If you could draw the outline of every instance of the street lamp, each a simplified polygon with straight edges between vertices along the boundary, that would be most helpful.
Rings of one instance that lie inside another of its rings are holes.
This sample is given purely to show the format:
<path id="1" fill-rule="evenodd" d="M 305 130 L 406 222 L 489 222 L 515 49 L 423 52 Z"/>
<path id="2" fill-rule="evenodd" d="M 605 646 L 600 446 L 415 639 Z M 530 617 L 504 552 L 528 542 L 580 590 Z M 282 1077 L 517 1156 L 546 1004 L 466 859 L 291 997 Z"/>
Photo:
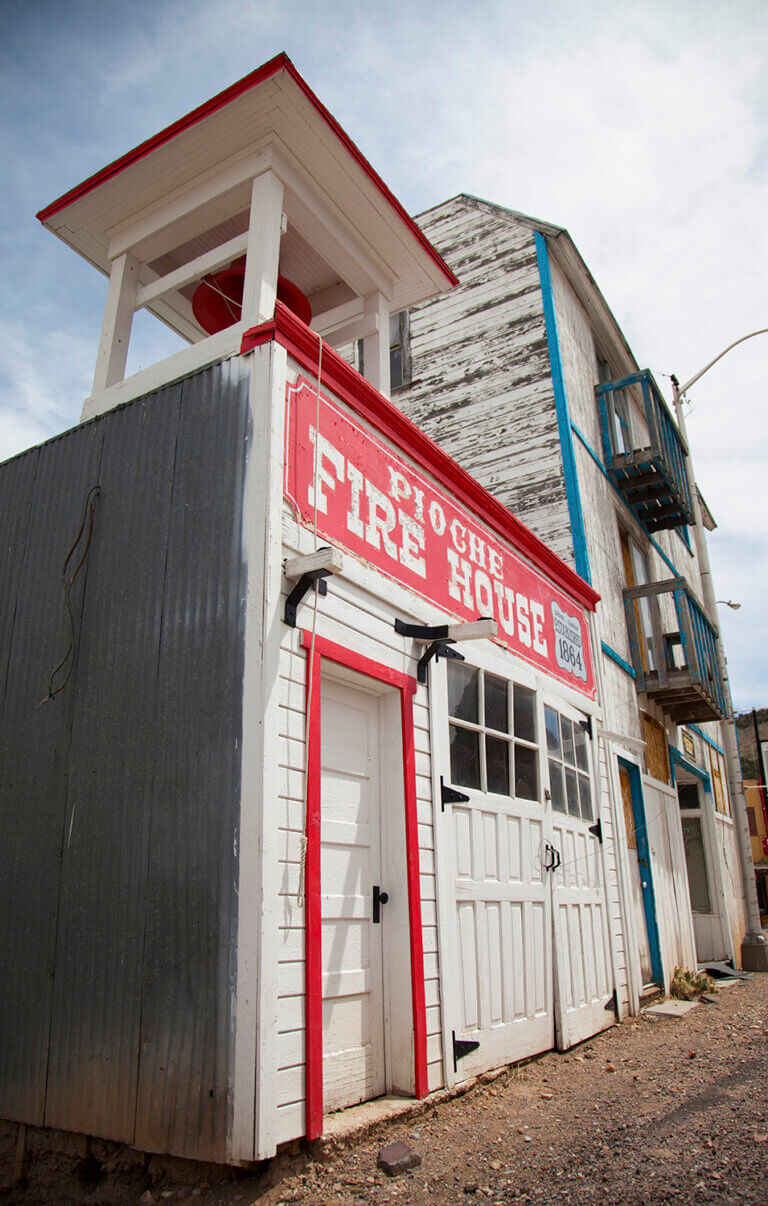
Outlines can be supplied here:
<path id="1" fill-rule="evenodd" d="M 718 667 L 730 704 L 730 712 L 723 725 L 729 793 L 734 807 L 734 820 L 739 849 L 746 914 L 747 931 L 742 942 L 741 951 L 742 966 L 747 970 L 768 972 L 768 945 L 762 931 L 752 856 L 747 809 L 733 717 L 733 709 L 723 648 L 719 631 L 709 556 L 703 529 L 700 503 L 689 454 L 685 459 L 686 474 L 694 519 L 694 536 L 705 608 L 715 628 Z M 687 391 L 726 354 L 741 343 L 758 335 L 768 334 L 768 327 L 744 335 L 730 344 L 680 387 L 677 376 L 671 376 L 678 429 L 686 446 L 688 442 L 682 400 Z M 735 610 L 739 605 L 730 601 L 719 601 Z"/>
<path id="2" fill-rule="evenodd" d="M 720 605 L 721 604 L 726 606 L 732 610 L 739 610 L 742 605 L 740 602 L 735 602 L 731 600 L 715 600 L 716 604 Z"/>

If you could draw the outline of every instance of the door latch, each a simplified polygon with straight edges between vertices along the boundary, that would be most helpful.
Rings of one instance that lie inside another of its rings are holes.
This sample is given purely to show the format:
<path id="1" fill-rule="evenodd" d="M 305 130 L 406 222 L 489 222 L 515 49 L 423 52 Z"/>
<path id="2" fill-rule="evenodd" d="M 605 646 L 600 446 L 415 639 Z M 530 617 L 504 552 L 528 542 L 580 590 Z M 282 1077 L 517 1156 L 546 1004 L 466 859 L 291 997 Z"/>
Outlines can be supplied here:
<path id="1" fill-rule="evenodd" d="M 387 891 L 381 891 L 379 885 L 374 885 L 372 891 L 373 895 L 372 900 L 372 922 L 375 924 L 380 924 L 381 916 L 380 909 L 381 905 L 387 905 L 389 898 Z"/>

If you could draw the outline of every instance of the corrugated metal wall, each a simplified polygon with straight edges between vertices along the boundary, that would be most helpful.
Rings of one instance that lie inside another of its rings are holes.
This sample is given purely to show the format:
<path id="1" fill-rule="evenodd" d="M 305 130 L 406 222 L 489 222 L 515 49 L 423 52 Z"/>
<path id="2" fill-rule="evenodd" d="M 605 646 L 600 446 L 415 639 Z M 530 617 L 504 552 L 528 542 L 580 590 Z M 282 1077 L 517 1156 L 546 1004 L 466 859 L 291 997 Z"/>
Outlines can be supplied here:
<path id="1" fill-rule="evenodd" d="M 1 1116 L 93 1134 L 202 1159 L 226 1159 L 234 1044 L 231 1001 L 235 985 L 235 894 L 240 783 L 245 576 L 241 539 L 243 484 L 248 418 L 248 379 L 241 362 L 234 358 L 117 410 L 0 468 L 0 674 L 7 676 L 0 749 L 0 984 Z M 43 704 L 49 676 L 70 642 L 59 574 L 77 533 L 88 488 L 100 485 L 91 548 L 73 598 L 80 646 L 76 671 L 61 694 Z"/>

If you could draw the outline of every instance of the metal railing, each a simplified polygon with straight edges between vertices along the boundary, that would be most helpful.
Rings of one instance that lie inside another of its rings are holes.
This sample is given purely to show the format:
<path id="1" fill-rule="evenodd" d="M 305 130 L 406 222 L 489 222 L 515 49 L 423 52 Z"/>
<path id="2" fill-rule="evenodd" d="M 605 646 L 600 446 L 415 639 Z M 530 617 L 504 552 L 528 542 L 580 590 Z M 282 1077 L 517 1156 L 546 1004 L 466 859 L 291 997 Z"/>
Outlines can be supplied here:
<path id="1" fill-rule="evenodd" d="M 595 387 L 600 410 L 604 461 L 616 484 L 648 531 L 693 523 L 693 512 L 685 466 L 686 446 L 649 370 L 644 371 Z M 642 402 L 643 426 L 634 399 Z"/>
<path id="2" fill-rule="evenodd" d="M 719 672 L 717 649 L 718 633 L 684 579 L 679 577 L 626 589 L 623 593 L 632 661 L 638 689 L 659 700 L 661 706 L 679 721 L 721 719 L 729 714 L 724 685 Z M 674 605 L 663 610 L 659 602 L 663 596 L 670 596 Z"/>

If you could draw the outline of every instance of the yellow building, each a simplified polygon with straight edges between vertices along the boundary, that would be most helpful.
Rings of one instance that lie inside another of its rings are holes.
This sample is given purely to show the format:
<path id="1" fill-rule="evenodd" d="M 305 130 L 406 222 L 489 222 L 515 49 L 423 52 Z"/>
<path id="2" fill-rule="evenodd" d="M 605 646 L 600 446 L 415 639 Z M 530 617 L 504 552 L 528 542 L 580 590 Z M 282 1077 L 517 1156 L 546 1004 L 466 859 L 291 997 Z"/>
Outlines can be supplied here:
<path id="1" fill-rule="evenodd" d="M 758 899 L 763 927 L 768 927 L 768 826 L 766 822 L 766 805 L 768 801 L 761 798 L 761 790 L 756 781 L 745 781 L 745 788 L 752 852 L 756 875 Z"/>

